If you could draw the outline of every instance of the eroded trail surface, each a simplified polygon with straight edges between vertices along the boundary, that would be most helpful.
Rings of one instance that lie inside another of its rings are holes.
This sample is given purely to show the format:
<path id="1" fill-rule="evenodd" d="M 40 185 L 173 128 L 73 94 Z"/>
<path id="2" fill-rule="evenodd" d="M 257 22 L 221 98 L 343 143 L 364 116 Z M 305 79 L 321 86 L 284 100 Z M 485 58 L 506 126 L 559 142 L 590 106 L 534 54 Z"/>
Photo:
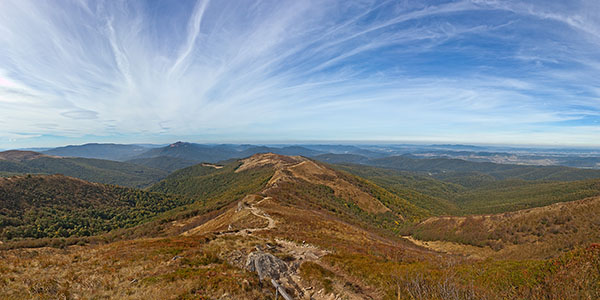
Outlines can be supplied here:
<path id="1" fill-rule="evenodd" d="M 268 231 L 276 229 L 279 223 L 286 220 L 276 218 L 265 211 L 265 207 L 269 207 L 275 199 L 258 195 L 248 195 L 235 206 L 217 217 L 197 227 L 182 233 L 186 235 L 205 234 L 209 233 L 218 236 L 212 243 L 218 243 L 223 249 L 221 256 L 231 264 L 249 270 L 258 274 L 261 280 L 270 286 L 270 278 L 274 279 L 292 295 L 294 299 L 313 299 L 317 300 L 332 299 L 372 299 L 347 290 L 343 286 L 335 287 L 336 291 L 334 292 L 315 287 L 312 282 L 308 282 L 300 276 L 300 266 L 305 263 L 316 264 L 326 269 L 327 265 L 321 262 L 321 258 L 331 252 L 317 246 L 306 243 L 301 243 L 269 235 Z"/>
<path id="2" fill-rule="evenodd" d="M 265 201 L 271 200 L 271 197 L 266 197 L 256 203 L 251 203 L 249 207 L 245 207 L 244 209 L 249 209 L 252 214 L 257 217 L 262 219 L 267 220 L 268 223 L 266 227 L 254 228 L 248 228 L 244 229 L 234 234 L 249 234 L 260 231 L 270 230 L 276 228 L 276 221 L 270 216 L 260 208 L 256 206 Z"/>

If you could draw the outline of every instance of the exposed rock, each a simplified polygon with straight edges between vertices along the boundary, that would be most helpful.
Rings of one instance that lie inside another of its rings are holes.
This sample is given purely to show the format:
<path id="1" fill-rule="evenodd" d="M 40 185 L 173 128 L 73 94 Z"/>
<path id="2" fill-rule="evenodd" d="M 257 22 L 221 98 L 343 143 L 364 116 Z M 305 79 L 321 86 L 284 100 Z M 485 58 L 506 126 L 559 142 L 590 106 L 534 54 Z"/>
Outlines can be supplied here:
<path id="1" fill-rule="evenodd" d="M 288 272 L 288 267 L 286 263 L 280 259 L 271 254 L 260 251 L 256 251 L 249 254 L 247 258 L 246 264 L 246 268 L 252 272 L 256 272 L 259 276 L 260 280 L 263 280 L 266 276 L 274 279 L 278 279 L 283 276 Z"/>

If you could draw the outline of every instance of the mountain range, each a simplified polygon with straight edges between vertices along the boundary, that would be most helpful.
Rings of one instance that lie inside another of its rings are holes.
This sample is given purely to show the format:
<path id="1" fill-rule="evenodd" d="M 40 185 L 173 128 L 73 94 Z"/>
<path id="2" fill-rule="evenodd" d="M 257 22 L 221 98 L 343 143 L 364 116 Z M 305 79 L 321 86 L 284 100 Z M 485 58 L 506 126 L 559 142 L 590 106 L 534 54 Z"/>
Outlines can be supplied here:
<path id="1" fill-rule="evenodd" d="M 313 144 L 289 145 L 210 144 L 201 144 L 182 142 L 178 142 L 168 145 L 138 144 L 96 144 L 73 145 L 55 148 L 42 148 L 29 150 L 56 156 L 92 158 L 122 161 L 168 156 L 178 158 L 190 162 L 215 162 L 222 160 L 247 157 L 253 154 L 269 152 L 285 155 L 299 155 L 310 157 L 321 155 L 326 155 L 323 159 L 340 159 L 332 157 L 327 157 L 328 154 L 349 155 L 357 155 L 352 158 L 355 162 L 362 160 L 404 155 L 410 154 L 416 158 L 440 158 L 457 159 L 478 162 L 489 162 L 498 164 L 560 166 L 594 169 L 600 169 L 600 152 L 592 149 L 582 148 L 527 148 L 488 146 L 456 145 L 424 145 L 394 144 L 372 145 L 368 144 L 354 145 L 343 145 Z"/>

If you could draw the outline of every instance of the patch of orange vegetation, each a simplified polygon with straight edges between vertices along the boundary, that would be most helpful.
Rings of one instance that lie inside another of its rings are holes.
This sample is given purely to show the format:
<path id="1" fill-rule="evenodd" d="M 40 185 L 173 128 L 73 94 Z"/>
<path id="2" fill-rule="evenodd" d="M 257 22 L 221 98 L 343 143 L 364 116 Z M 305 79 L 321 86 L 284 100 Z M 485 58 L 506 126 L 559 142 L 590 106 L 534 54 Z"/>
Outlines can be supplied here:
<path id="1" fill-rule="evenodd" d="M 265 153 L 261 154 L 257 154 L 243 160 L 242 161 L 242 165 L 235 171 L 236 173 L 244 171 L 249 169 L 261 167 L 266 166 L 273 166 L 276 170 L 280 170 L 285 167 L 291 165 L 296 164 L 303 161 L 308 159 L 298 156 L 285 156 L 272 153 Z"/>

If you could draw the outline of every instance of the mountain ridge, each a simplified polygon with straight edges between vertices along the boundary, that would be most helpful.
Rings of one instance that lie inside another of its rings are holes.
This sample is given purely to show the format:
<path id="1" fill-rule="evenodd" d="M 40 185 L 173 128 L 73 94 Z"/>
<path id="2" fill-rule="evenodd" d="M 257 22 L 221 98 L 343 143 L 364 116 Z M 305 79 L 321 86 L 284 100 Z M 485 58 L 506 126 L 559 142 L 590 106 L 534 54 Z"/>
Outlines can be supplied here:
<path id="1" fill-rule="evenodd" d="M 165 171 L 129 163 L 107 160 L 73 157 L 58 157 L 30 151 L 22 151 L 13 150 L 6 152 L 0 152 L 0 172 L 5 172 L 12 175 L 29 173 L 36 174 L 62 174 L 91 181 L 110 184 L 119 184 L 132 187 L 145 187 L 158 181 L 168 175 Z"/>
<path id="2" fill-rule="evenodd" d="M 126 144 L 103 143 L 87 143 L 89 144 L 77 145 L 69 145 L 50 149 L 42 152 L 44 154 L 65 157 L 76 157 L 122 161 L 130 159 L 143 152 L 147 151 L 152 148 L 143 146 Z"/>

